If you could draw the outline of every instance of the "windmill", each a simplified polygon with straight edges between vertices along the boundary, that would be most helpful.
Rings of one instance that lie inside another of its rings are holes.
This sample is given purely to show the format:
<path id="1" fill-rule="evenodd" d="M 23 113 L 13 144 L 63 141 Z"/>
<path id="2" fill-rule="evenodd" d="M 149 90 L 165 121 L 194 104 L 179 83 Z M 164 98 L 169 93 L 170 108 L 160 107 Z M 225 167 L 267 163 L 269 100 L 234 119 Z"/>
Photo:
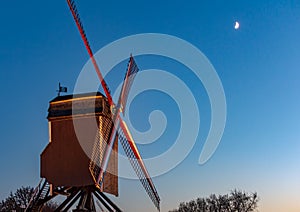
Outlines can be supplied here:
<path id="1" fill-rule="evenodd" d="M 53 198 L 58 195 L 64 195 L 68 197 L 55 211 L 67 211 L 78 201 L 77 209 L 72 211 L 95 211 L 94 197 L 109 211 L 122 211 L 103 193 L 109 193 L 118 196 L 118 155 L 113 153 L 118 152 L 118 141 L 119 141 L 132 167 L 150 198 L 158 210 L 160 210 L 160 198 L 127 126 L 121 116 L 125 110 L 128 94 L 135 76 L 139 69 L 132 55 L 130 56 L 125 77 L 117 104 L 114 103 L 107 85 L 102 75 L 89 43 L 82 24 L 74 0 L 67 0 L 70 10 L 90 58 L 104 91 L 105 96 L 99 92 L 93 93 L 73 95 L 59 96 L 51 100 L 48 112 L 49 130 L 49 143 L 41 155 L 41 176 L 43 178 L 35 190 L 26 211 L 38 211 L 42 210 L 44 204 Z M 80 146 L 73 125 L 74 121 L 79 123 L 86 132 L 85 139 L 94 141 L 91 151 L 91 158 L 88 158 Z M 89 127 L 91 122 L 96 120 L 97 124 L 97 129 L 93 129 Z M 74 105 L 78 109 L 74 112 Z M 69 112 L 73 109 L 72 113 Z"/>

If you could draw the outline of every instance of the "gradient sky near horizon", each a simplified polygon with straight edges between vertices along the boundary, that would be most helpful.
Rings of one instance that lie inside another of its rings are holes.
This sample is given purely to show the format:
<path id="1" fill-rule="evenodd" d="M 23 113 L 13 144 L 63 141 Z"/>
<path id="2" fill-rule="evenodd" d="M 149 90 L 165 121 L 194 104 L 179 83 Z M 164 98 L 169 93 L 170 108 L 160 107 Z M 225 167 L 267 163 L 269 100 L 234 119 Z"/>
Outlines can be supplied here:
<path id="1" fill-rule="evenodd" d="M 224 194 L 235 188 L 250 192 L 257 192 L 260 198 L 259 207 L 260 212 L 300 212 L 300 40 L 300 0 L 281 0 L 183 1 L 92 1 L 76 1 L 88 37 L 94 51 L 120 38 L 134 34 L 152 32 L 174 35 L 191 43 L 202 51 L 214 66 L 223 84 L 227 103 L 227 123 L 221 143 L 212 158 L 203 165 L 198 165 L 198 159 L 210 125 L 210 115 L 209 102 L 201 83 L 192 76 L 181 75 L 181 65 L 161 58 L 135 58 L 141 68 L 152 68 L 151 63 L 160 64 L 153 67 L 167 70 L 186 81 L 195 95 L 201 110 L 201 125 L 200 134 L 192 151 L 181 164 L 167 173 L 153 179 L 161 196 L 162 211 L 167 211 L 177 207 L 180 202 L 207 196 L 212 193 Z M 72 91 L 80 72 L 88 58 L 76 27 L 65 1 L 2 1 L 0 8 L 1 31 L 0 36 L 0 87 L 1 91 L 0 132 L 0 199 L 4 199 L 8 194 L 23 185 L 36 186 L 39 181 L 39 155 L 47 144 L 48 140 L 47 110 L 49 101 L 56 96 L 56 90 L 59 81 Z M 120 179 L 120 197 L 114 199 L 118 205 L 126 211 L 154 211 L 155 209 L 138 181 Z M 160 93 L 151 92 L 142 94 L 132 103 L 133 119 L 140 130 L 147 130 L 148 124 L 147 114 L 156 107 L 164 109 L 166 105 L 174 106 L 174 102 Z M 170 129 L 178 129 L 176 120 L 178 109 L 167 110 L 166 115 L 170 115 Z M 114 91 L 113 83 L 123 79 L 123 73 L 112 72 L 108 77 L 108 83 Z M 142 155 L 155 155 L 160 149 L 139 145 Z M 158 105 L 149 104 L 145 109 L 142 101 L 146 99 L 159 99 Z M 175 135 L 169 132 L 164 139 L 173 139 Z M 233 24 L 239 20 L 240 28 L 236 31 Z M 164 142 L 162 138 L 156 142 Z"/>

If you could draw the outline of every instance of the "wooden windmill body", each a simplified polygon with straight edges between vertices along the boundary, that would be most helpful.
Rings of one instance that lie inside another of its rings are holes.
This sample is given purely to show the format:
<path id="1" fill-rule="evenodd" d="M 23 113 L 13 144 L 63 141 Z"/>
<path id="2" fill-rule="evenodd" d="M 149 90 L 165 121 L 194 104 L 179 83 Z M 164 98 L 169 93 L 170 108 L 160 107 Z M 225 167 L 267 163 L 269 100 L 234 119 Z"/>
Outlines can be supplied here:
<path id="1" fill-rule="evenodd" d="M 111 113 L 105 97 L 99 93 L 100 92 L 76 95 L 59 96 L 50 101 L 48 112 L 49 136 L 49 143 L 41 155 L 41 177 L 46 179 L 51 184 L 53 188 L 60 186 L 67 186 L 71 187 L 82 186 L 89 186 L 95 184 L 93 177 L 90 172 L 89 168 L 95 142 L 102 150 L 106 145 L 106 140 L 100 138 L 97 133 L 105 134 L 99 130 L 105 131 L 103 125 L 111 120 Z M 104 182 L 101 191 L 118 196 L 118 142 L 114 142 L 113 151 L 115 153 L 110 156 Z"/>

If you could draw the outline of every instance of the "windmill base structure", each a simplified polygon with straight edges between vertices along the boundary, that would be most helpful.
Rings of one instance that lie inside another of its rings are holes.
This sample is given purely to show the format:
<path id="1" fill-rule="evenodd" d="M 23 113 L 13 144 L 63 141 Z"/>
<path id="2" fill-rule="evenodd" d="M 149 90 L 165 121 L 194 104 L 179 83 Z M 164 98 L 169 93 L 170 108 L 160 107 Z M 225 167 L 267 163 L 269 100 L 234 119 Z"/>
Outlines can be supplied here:
<path id="1" fill-rule="evenodd" d="M 38 186 L 34 191 L 34 194 L 30 202 L 25 211 L 29 211 L 36 212 L 43 211 L 43 207 L 52 199 L 60 195 L 62 196 L 66 196 L 66 198 L 55 210 L 55 212 L 64 211 L 69 211 L 77 202 L 76 209 L 71 210 L 74 212 L 80 212 L 85 211 L 96 212 L 95 201 L 96 200 L 99 207 L 100 207 L 103 212 L 103 208 L 106 208 L 106 210 L 112 212 L 114 211 L 119 212 L 123 211 L 116 205 L 95 185 L 79 187 L 59 187 L 53 190 L 51 195 L 50 192 L 50 186 L 48 182 L 43 178 Z"/>
<path id="2" fill-rule="evenodd" d="M 100 92 L 76 95 L 58 96 L 51 101 L 48 111 L 49 143 L 41 154 L 41 173 L 42 180 L 36 188 L 26 211 L 42 211 L 43 206 L 50 200 L 59 195 L 67 196 L 55 211 L 67 211 L 77 203 L 75 211 L 96 211 L 95 200 L 109 211 L 122 211 L 103 193 L 109 193 L 118 197 L 118 154 L 112 154 L 109 159 L 107 171 L 105 173 L 105 179 L 101 187 L 96 185 L 89 169 L 90 163 L 90 157 L 94 154 L 95 144 L 98 150 L 103 150 L 106 145 L 105 140 L 98 142 L 99 138 L 98 134 L 105 130 L 110 129 L 112 124 L 111 119 L 110 110 L 105 97 Z M 118 152 L 118 142 L 115 142 L 113 148 L 114 152 Z"/>

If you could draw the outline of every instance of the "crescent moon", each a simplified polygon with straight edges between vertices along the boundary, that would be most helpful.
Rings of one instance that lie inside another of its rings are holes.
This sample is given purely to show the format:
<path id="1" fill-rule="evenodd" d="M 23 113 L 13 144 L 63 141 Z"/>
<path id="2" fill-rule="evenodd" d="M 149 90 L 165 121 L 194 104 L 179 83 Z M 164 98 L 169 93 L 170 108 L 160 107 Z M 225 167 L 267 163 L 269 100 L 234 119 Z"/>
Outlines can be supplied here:
<path id="1" fill-rule="evenodd" d="M 240 25 L 239 22 L 236 21 L 235 24 L 234 28 L 237 30 L 238 29 Z"/>

